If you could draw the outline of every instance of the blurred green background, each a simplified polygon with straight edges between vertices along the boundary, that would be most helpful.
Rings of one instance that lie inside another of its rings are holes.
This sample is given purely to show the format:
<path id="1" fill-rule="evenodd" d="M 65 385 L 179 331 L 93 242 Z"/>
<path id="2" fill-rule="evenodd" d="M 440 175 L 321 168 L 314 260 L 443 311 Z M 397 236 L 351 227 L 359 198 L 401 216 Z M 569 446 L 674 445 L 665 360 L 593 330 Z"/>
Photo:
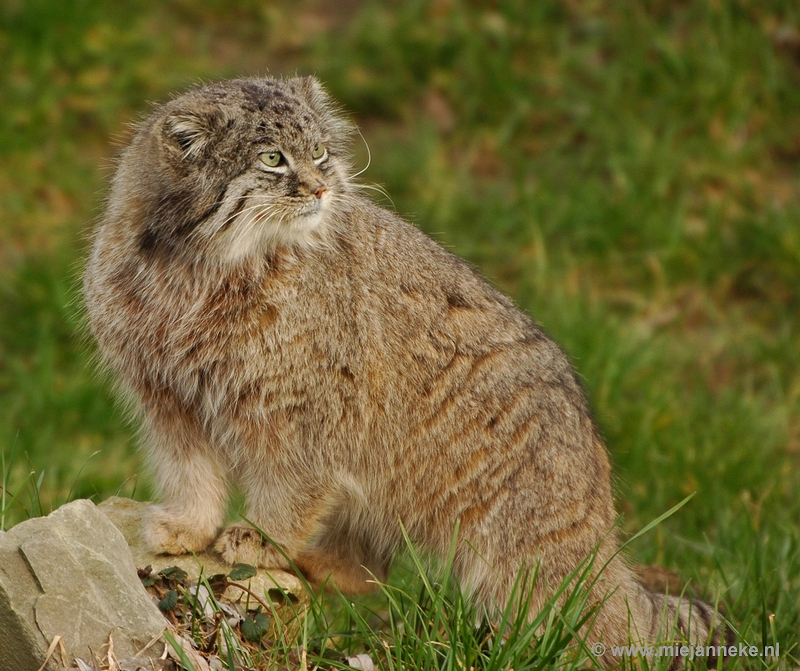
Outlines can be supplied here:
<path id="1" fill-rule="evenodd" d="M 51 509 L 76 496 L 151 495 L 135 446 L 135 433 L 91 363 L 92 345 L 83 334 L 79 286 L 90 232 L 101 212 L 114 157 L 151 104 L 200 81 L 246 75 L 317 74 L 358 124 L 373 156 L 362 181 L 383 185 L 393 200 L 381 200 L 477 266 L 492 282 L 511 295 L 565 347 L 583 378 L 613 459 L 623 527 L 633 532 L 693 491 L 694 500 L 633 548 L 637 561 L 666 563 L 718 593 L 741 620 L 756 610 L 775 614 L 782 647 L 797 639 L 800 569 L 800 5 L 792 0 L 542 0 L 365 2 L 176 0 L 3 0 L 0 4 L 0 446 L 3 457 L 2 527 Z M 359 139 L 353 148 L 359 168 L 367 164 L 365 145 Z"/>

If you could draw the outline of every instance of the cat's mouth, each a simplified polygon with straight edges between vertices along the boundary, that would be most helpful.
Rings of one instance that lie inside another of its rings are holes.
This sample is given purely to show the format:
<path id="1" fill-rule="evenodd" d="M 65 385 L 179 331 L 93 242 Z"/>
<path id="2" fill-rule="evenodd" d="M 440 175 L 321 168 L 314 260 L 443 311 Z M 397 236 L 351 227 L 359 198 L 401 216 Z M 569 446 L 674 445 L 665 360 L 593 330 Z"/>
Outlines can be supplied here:
<path id="1" fill-rule="evenodd" d="M 313 206 L 309 206 L 301 209 L 295 213 L 295 217 L 307 217 L 319 215 L 322 209 L 318 204 Z"/>
<path id="2" fill-rule="evenodd" d="M 307 217 L 319 215 L 325 209 L 326 203 L 322 198 L 314 198 L 311 200 L 300 208 L 299 208 L 295 214 L 296 217 Z"/>
<path id="3" fill-rule="evenodd" d="M 311 217 L 316 217 L 322 214 L 328 205 L 321 199 L 314 198 L 312 201 L 302 204 L 292 211 L 284 216 L 283 221 L 288 222 L 299 219 L 305 219 Z M 256 222 L 269 221 L 271 218 L 274 222 L 273 216 L 270 212 L 266 211 L 258 212 L 253 217 Z"/>

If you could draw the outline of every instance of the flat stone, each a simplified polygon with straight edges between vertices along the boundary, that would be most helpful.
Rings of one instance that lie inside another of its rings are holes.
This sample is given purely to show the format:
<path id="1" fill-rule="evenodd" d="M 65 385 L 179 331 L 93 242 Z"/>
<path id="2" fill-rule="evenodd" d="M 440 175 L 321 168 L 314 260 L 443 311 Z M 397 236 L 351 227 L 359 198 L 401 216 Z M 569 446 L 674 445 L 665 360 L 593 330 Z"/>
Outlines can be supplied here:
<path id="1" fill-rule="evenodd" d="M 137 568 L 142 569 L 150 566 L 155 574 L 168 567 L 178 567 L 187 573 L 189 582 L 198 582 L 201 576 L 209 578 L 215 574 L 230 574 L 231 566 L 224 562 L 219 554 L 212 550 L 186 555 L 173 556 L 153 554 L 148 548 L 143 532 L 148 509 L 151 504 L 120 497 L 112 497 L 101 503 L 98 507 L 125 537 Z M 243 586 L 263 599 L 275 601 L 275 589 L 290 595 L 293 602 L 293 608 L 281 609 L 279 599 L 276 609 L 286 623 L 304 611 L 310 600 L 309 595 L 298 577 L 285 571 L 258 569 L 257 574 L 246 580 L 234 582 Z M 226 600 L 234 603 L 254 600 L 243 590 L 230 586 L 224 596 Z"/>
<path id="2" fill-rule="evenodd" d="M 76 657 L 92 659 L 92 651 L 101 657 L 112 634 L 115 653 L 120 656 L 133 656 L 164 630 L 167 623 L 139 581 L 133 558 L 122 534 L 89 500 L 78 500 L 63 506 L 46 517 L 31 519 L 16 526 L 0 536 L 0 659 L 6 668 L 16 671 L 37 671 L 44 662 L 48 647 L 56 636 L 61 636 L 70 662 Z M 149 649 L 147 653 L 157 656 L 164 647 L 159 644 Z M 46 669 L 56 669 L 56 658 L 51 658 Z"/>

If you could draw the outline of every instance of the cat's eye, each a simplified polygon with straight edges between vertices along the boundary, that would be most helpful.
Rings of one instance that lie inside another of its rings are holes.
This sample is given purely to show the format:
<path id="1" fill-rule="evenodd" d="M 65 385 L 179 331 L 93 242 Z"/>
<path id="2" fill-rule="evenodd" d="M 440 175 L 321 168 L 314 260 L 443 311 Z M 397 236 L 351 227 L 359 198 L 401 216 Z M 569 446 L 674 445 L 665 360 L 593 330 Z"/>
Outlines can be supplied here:
<path id="1" fill-rule="evenodd" d="M 312 159 L 316 160 L 321 159 L 325 155 L 326 151 L 325 145 L 321 143 L 317 143 L 314 147 L 312 151 Z"/>
<path id="2" fill-rule="evenodd" d="M 259 155 L 260 160 L 268 167 L 278 167 L 282 163 L 283 159 L 283 155 L 279 152 L 264 152 Z"/>

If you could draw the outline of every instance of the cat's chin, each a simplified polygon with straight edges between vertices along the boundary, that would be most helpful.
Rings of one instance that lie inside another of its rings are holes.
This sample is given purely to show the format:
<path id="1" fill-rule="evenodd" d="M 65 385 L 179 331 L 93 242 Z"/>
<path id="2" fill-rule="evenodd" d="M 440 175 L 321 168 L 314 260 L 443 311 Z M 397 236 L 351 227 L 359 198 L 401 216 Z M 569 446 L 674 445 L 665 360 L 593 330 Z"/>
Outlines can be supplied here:
<path id="1" fill-rule="evenodd" d="M 221 251 L 220 257 L 223 262 L 233 264 L 241 263 L 249 259 L 271 254 L 278 248 L 293 250 L 320 249 L 327 247 L 328 215 L 324 206 L 312 209 L 308 208 L 289 218 L 278 221 L 274 220 L 264 221 L 247 236 L 238 236 L 228 240 L 228 244 Z"/>

